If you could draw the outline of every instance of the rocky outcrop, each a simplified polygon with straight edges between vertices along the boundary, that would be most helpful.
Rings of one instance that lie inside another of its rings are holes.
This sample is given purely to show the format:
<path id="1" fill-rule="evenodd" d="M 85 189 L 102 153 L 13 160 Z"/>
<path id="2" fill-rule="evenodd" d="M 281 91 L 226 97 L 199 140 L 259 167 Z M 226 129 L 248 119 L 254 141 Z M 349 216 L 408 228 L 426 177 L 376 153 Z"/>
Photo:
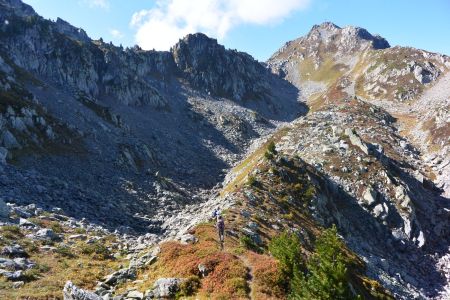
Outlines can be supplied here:
<path id="1" fill-rule="evenodd" d="M 233 50 L 227 50 L 214 39 L 208 38 L 205 34 L 198 33 L 188 35 L 177 43 L 172 49 L 174 59 L 178 67 L 191 84 L 195 87 L 213 95 L 233 99 L 237 101 L 244 100 L 249 100 L 268 99 L 270 96 L 270 89 L 267 83 L 270 73 L 262 65 L 247 54 Z"/>
<path id="2" fill-rule="evenodd" d="M 63 292 L 64 300 L 102 300 L 103 298 L 94 293 L 86 291 L 77 287 L 70 281 L 69 281 L 65 284 Z"/>
<path id="3" fill-rule="evenodd" d="M 369 154 L 369 148 L 366 143 L 363 142 L 356 132 L 349 128 L 348 127 L 345 131 L 345 133 L 350 140 L 350 141 L 353 145 L 357 147 L 363 152 L 367 155 Z"/>

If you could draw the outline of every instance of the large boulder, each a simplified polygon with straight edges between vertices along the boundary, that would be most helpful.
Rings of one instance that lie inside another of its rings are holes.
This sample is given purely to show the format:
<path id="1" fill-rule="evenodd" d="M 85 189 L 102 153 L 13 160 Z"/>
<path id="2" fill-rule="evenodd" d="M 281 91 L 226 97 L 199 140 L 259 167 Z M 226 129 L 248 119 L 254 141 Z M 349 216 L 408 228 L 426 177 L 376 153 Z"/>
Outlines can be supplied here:
<path id="1" fill-rule="evenodd" d="M 369 206 L 373 205 L 376 201 L 378 192 L 372 188 L 370 187 L 368 187 L 364 192 L 362 196 L 363 196 L 364 203 L 368 206 Z"/>
<path id="2" fill-rule="evenodd" d="M 0 140 L 0 144 L 6 148 L 8 149 L 12 149 L 21 148 L 21 146 L 14 135 L 8 130 L 5 130 L 2 135 Z"/>
<path id="3" fill-rule="evenodd" d="M 183 279 L 177 278 L 160 278 L 154 283 L 153 290 L 153 295 L 156 299 L 163 298 L 173 298 L 178 291 L 179 291 L 179 287 L 180 285 L 183 281 Z"/>
<path id="4" fill-rule="evenodd" d="M 349 137 L 351 143 L 355 146 L 361 149 L 361 151 L 365 153 L 367 156 L 369 153 L 369 149 L 366 143 L 362 141 L 362 140 L 352 129 L 348 128 L 345 130 L 345 134 Z"/>
<path id="5" fill-rule="evenodd" d="M 41 229 L 34 234 L 27 235 L 27 237 L 38 240 L 42 240 L 59 241 L 61 240 L 61 237 L 54 232 L 53 230 L 46 228 L 42 229 Z"/>
<path id="6" fill-rule="evenodd" d="M 64 300 L 103 300 L 102 297 L 101 297 L 94 293 L 83 290 L 74 285 L 71 281 L 67 281 L 64 287 L 63 292 Z"/>
<path id="7" fill-rule="evenodd" d="M 109 275 L 104 278 L 104 283 L 110 286 L 116 285 L 120 283 L 124 282 L 128 280 L 132 280 L 136 279 L 136 269 L 134 268 L 125 268 L 117 271 Z"/>
<path id="8" fill-rule="evenodd" d="M 1 254 L 2 255 L 10 257 L 26 257 L 28 256 L 26 252 L 20 245 L 16 244 L 12 245 L 3 247 L 2 251 L 0 252 Z"/>

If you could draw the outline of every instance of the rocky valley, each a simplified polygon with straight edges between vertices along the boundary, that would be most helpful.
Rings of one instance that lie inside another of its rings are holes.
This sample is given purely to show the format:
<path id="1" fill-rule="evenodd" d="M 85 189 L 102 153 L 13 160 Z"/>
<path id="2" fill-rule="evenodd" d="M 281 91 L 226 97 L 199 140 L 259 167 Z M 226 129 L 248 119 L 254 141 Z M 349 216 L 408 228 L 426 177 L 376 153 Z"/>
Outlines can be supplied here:
<path id="1" fill-rule="evenodd" d="M 0 0 L 0 299 L 65 299 L 69 300 L 152 299 L 450 299 L 450 57 L 409 47 L 392 46 L 383 38 L 358 27 L 340 27 L 332 23 L 316 24 L 306 36 L 288 42 L 263 63 L 240 51 L 227 49 L 202 33 L 188 34 L 168 51 L 145 51 L 138 47 L 126 48 L 90 38 L 83 29 L 75 27 L 63 20 L 47 21 L 21 0 Z M 219 208 L 225 220 L 225 243 L 221 249 L 211 213 Z M 336 281 L 334 293 L 317 289 L 316 277 L 323 284 Z M 328 251 L 334 251 L 327 270 Z"/>

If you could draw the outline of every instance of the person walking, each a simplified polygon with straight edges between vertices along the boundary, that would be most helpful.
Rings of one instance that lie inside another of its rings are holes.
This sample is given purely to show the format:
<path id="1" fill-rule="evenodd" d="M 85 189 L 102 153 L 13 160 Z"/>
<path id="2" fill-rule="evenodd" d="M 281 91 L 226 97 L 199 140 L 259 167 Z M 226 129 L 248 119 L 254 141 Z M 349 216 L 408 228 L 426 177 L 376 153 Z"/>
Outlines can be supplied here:
<path id="1" fill-rule="evenodd" d="M 221 250 L 223 250 L 224 244 L 224 233 L 225 227 L 223 217 L 219 215 L 217 218 L 217 221 L 216 226 L 218 231 L 219 241 L 221 246 Z"/>

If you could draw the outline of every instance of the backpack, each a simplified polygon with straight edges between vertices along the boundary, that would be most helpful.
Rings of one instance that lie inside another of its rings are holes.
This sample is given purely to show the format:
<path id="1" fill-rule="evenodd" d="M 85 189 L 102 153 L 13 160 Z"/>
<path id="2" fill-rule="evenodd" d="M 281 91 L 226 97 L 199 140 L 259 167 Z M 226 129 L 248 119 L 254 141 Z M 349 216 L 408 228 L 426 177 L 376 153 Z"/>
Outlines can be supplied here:
<path id="1" fill-rule="evenodd" d="M 221 231 L 225 230 L 224 229 L 224 223 L 223 219 L 219 219 L 221 220 L 218 220 L 217 224 L 217 228 Z"/>

